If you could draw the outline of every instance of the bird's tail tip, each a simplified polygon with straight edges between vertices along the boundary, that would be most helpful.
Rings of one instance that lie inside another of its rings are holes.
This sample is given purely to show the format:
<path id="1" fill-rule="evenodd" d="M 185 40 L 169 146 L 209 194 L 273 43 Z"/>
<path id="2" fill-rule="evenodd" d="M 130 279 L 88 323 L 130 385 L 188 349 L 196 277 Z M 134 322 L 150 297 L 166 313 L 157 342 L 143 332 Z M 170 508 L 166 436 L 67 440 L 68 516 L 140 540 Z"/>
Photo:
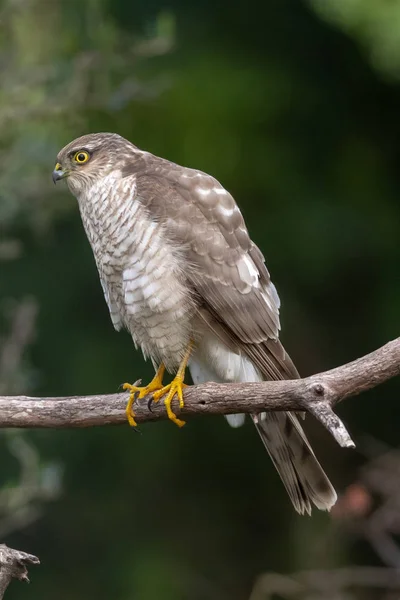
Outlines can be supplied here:
<path id="1" fill-rule="evenodd" d="M 290 413 L 271 413 L 253 416 L 253 420 L 264 444 L 283 482 L 296 511 L 300 514 L 311 514 L 312 505 L 321 510 L 329 511 L 337 501 L 337 496 L 336 492 L 317 459 L 295 415 Z"/>

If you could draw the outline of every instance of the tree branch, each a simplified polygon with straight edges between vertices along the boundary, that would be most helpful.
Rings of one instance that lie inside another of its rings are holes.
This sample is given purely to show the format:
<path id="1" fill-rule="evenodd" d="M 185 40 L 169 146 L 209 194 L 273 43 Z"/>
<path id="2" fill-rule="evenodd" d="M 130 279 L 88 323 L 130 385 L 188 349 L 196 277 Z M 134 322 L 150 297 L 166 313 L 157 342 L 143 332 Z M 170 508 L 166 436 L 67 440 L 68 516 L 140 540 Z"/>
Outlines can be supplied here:
<path id="1" fill-rule="evenodd" d="M 35 556 L 8 547 L 4 544 L 0 544 L 0 600 L 3 599 L 5 591 L 13 578 L 29 583 L 27 565 L 35 564 L 40 564 L 39 559 Z"/>
<path id="2" fill-rule="evenodd" d="M 184 416 L 206 414 L 256 413 L 277 410 L 306 411 L 314 415 L 329 431 L 342 447 L 355 447 L 344 425 L 332 409 L 338 402 L 372 388 L 395 376 L 400 374 L 400 337 L 379 349 L 355 361 L 325 372 L 303 379 L 254 383 L 226 384 L 208 383 L 187 388 L 184 393 L 185 405 L 180 414 Z M 0 427 L 50 428 L 85 427 L 126 423 L 125 410 L 128 394 L 124 393 L 75 397 L 30 398 L 23 396 L 0 396 Z M 166 418 L 166 413 L 162 402 L 148 406 L 150 398 L 146 397 L 134 404 L 135 418 L 138 423 Z"/>

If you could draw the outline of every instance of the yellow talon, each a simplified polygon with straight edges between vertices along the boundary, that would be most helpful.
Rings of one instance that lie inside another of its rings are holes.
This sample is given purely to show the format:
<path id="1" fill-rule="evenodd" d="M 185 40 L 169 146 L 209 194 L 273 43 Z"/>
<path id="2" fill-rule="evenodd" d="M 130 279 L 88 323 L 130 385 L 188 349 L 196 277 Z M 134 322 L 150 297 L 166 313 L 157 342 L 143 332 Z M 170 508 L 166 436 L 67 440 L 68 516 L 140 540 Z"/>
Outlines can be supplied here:
<path id="1" fill-rule="evenodd" d="M 167 394 L 164 403 L 167 411 L 167 415 L 170 420 L 175 423 L 178 427 L 182 427 L 185 423 L 185 421 L 178 419 L 174 412 L 172 411 L 171 406 L 175 393 L 178 397 L 180 410 L 184 407 L 183 392 L 183 388 L 188 386 L 184 382 L 184 377 L 187 364 L 188 363 L 193 346 L 191 341 L 182 360 L 176 375 L 171 383 L 163 387 L 154 393 L 153 396 L 154 401 L 158 401 L 163 395 Z"/>
<path id="2" fill-rule="evenodd" d="M 135 399 L 135 396 L 136 390 L 132 390 L 136 387 L 129 384 L 124 384 L 122 389 L 126 390 L 130 389 L 130 395 L 126 408 L 126 415 L 128 422 L 131 427 L 136 427 L 137 423 L 134 418 L 134 411 L 132 410 L 132 406 Z"/>
<path id="3" fill-rule="evenodd" d="M 135 400 L 135 394 L 138 394 L 138 399 L 142 398 L 153 392 L 153 398 L 156 402 L 167 393 L 164 403 L 167 411 L 168 418 L 181 428 L 186 422 L 178 419 L 171 407 L 172 401 L 176 393 L 178 397 L 180 410 L 184 407 L 183 392 L 183 388 L 188 386 L 184 382 L 184 377 L 187 364 L 194 344 L 191 341 L 188 347 L 177 372 L 176 376 L 170 384 L 163 386 L 162 381 L 165 370 L 165 367 L 162 362 L 153 380 L 146 387 L 140 387 L 126 383 L 122 386 L 124 390 L 129 390 L 130 394 L 129 400 L 126 407 L 126 414 L 128 422 L 132 426 L 136 426 L 137 424 L 134 418 L 134 413 L 132 406 Z"/>
<path id="4" fill-rule="evenodd" d="M 161 363 L 152 381 L 146 386 L 141 387 L 137 386 L 127 383 L 123 384 L 123 390 L 129 390 L 130 396 L 126 408 L 126 415 L 130 426 L 134 427 L 138 426 L 134 418 L 134 413 L 132 406 L 135 400 L 135 394 L 139 393 L 138 394 L 138 399 L 142 398 L 151 393 L 157 390 L 163 389 L 163 378 L 165 370 L 165 366 Z"/>
<path id="5" fill-rule="evenodd" d="M 168 418 L 176 424 L 177 426 L 182 427 L 185 423 L 185 421 L 178 419 L 174 412 L 172 411 L 171 407 L 172 401 L 175 395 L 177 395 L 179 400 L 179 407 L 182 409 L 184 405 L 183 394 L 183 388 L 187 387 L 183 380 L 183 375 L 179 374 L 179 370 L 178 373 L 171 383 L 163 387 L 152 395 L 155 402 L 159 401 L 160 398 L 166 394 L 167 395 L 164 401 L 164 404 L 166 408 Z"/>

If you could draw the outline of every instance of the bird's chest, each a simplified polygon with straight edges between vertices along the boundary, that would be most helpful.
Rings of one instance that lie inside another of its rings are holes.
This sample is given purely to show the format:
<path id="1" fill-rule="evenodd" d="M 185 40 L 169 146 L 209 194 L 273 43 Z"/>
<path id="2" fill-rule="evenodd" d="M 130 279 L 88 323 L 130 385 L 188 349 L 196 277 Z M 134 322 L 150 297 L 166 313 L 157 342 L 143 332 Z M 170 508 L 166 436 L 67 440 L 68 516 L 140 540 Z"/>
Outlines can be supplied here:
<path id="1" fill-rule="evenodd" d="M 136 345 L 140 346 L 145 356 L 150 356 L 158 362 L 163 361 L 169 369 L 173 370 L 179 362 L 189 342 L 192 333 L 191 329 L 195 307 L 184 273 L 184 259 L 179 250 L 168 239 L 162 224 L 153 221 L 138 199 L 131 200 L 120 207 L 116 202 L 108 203 L 108 210 L 104 208 L 104 198 L 102 204 L 103 210 L 95 214 L 82 214 L 84 225 L 93 250 L 111 317 L 116 328 L 124 326 L 129 330 Z"/>

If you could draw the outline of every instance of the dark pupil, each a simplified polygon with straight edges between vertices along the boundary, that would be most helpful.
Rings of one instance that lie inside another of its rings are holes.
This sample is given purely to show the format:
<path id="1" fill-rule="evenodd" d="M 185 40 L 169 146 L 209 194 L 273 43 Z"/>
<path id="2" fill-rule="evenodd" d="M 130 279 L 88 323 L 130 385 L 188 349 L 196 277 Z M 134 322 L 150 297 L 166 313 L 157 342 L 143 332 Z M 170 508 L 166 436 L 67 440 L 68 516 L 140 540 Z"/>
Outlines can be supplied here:
<path id="1" fill-rule="evenodd" d="M 77 157 L 79 162 L 83 162 L 84 161 L 86 157 L 85 154 L 81 153 L 77 155 L 79 156 Z"/>

